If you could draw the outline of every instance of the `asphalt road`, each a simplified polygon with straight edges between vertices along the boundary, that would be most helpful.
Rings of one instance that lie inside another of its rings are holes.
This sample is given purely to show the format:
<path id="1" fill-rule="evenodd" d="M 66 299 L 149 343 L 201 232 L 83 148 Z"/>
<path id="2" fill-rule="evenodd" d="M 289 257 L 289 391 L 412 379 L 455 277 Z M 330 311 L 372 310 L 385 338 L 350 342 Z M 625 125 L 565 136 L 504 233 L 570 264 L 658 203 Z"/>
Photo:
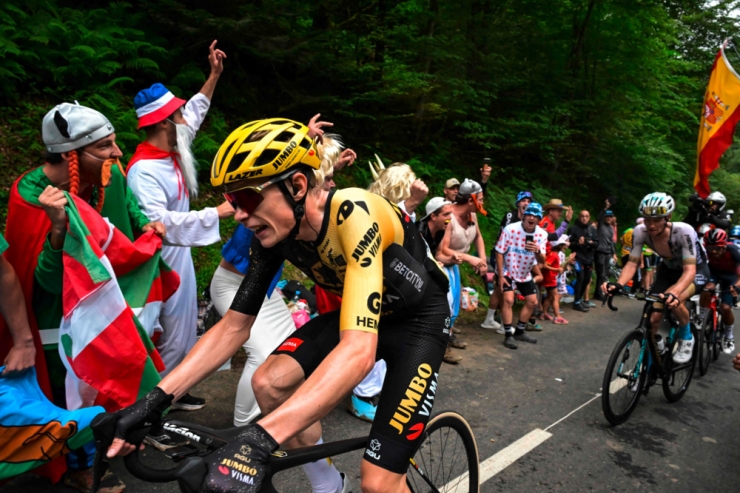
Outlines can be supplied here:
<path id="1" fill-rule="evenodd" d="M 460 338 L 470 343 L 461 365 L 442 367 L 434 411 L 453 409 L 460 412 L 471 422 L 478 444 L 485 480 L 480 491 L 618 491 L 721 492 L 737 489 L 740 452 L 735 435 L 739 422 L 733 411 L 740 401 L 740 375 L 732 369 L 730 356 L 721 355 L 704 378 L 696 373 L 686 396 L 678 403 L 668 404 L 658 384 L 642 399 L 628 423 L 613 428 L 603 417 L 599 395 L 606 362 L 620 335 L 637 323 L 642 303 L 624 298 L 617 301 L 621 311 L 613 314 L 601 306 L 585 314 L 564 310 L 571 324 L 560 327 L 544 321 L 545 331 L 537 335 L 538 345 L 523 345 L 516 352 L 502 347 L 502 336 L 472 324 L 463 325 L 465 332 Z M 192 393 L 209 397 L 209 405 L 200 412 L 179 413 L 178 418 L 198 422 L 217 428 L 231 426 L 231 410 L 238 371 L 221 371 L 204 382 Z M 343 407 L 334 410 L 325 421 L 325 441 L 361 435 L 369 430 L 369 425 L 352 418 Z M 75 490 L 49 485 L 46 481 L 26 474 L 2 488 L 2 493 L 71 492 Z M 128 476 L 119 461 L 114 461 L 113 469 L 122 475 L 131 492 L 178 492 L 174 484 L 148 485 Z M 279 491 L 291 492 L 311 491 L 301 470 L 285 472 L 275 480 Z M 351 478 L 354 492 L 359 492 L 359 452 L 335 458 L 335 464 Z M 516 453 L 514 444 L 530 443 L 531 451 L 523 455 Z"/>

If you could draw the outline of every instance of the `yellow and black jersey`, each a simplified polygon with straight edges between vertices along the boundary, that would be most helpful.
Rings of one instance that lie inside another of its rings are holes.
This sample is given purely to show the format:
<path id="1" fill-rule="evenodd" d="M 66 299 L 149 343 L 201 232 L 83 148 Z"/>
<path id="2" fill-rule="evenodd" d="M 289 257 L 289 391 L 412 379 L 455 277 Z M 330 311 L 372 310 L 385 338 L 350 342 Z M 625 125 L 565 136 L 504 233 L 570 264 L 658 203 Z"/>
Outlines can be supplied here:
<path id="1" fill-rule="evenodd" d="M 343 297 L 340 318 L 340 330 L 357 330 L 377 332 L 380 317 L 396 315 L 400 312 L 423 304 L 425 292 L 432 282 L 447 292 L 448 279 L 431 256 L 426 243 L 407 214 L 382 197 L 362 189 L 350 188 L 331 192 L 327 199 L 325 216 L 316 242 L 285 240 L 272 248 L 263 248 L 257 240 L 252 243 L 249 269 L 230 309 L 246 314 L 257 315 L 272 279 L 282 263 L 287 259 L 323 288 Z"/>

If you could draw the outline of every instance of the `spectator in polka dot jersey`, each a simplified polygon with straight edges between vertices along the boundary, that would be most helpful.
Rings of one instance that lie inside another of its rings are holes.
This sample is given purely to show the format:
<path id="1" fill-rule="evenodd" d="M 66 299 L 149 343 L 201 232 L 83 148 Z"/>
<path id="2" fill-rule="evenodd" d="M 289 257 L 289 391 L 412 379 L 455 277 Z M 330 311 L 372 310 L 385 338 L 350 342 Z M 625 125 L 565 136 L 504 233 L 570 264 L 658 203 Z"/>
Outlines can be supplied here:
<path id="1" fill-rule="evenodd" d="M 546 247 L 548 233 L 537 225 L 544 213 L 540 204 L 533 202 L 526 208 L 522 221 L 507 226 L 500 235 L 496 248 L 496 258 L 499 276 L 498 282 L 503 296 L 502 321 L 505 329 L 504 346 L 511 349 L 517 349 L 516 341 L 536 344 L 537 340 L 525 333 L 528 320 L 537 304 L 536 288 L 531 273 L 533 266 L 545 262 Z M 515 329 L 512 326 L 514 297 L 514 289 L 518 289 L 525 299 L 525 304 L 519 315 L 519 320 Z"/>

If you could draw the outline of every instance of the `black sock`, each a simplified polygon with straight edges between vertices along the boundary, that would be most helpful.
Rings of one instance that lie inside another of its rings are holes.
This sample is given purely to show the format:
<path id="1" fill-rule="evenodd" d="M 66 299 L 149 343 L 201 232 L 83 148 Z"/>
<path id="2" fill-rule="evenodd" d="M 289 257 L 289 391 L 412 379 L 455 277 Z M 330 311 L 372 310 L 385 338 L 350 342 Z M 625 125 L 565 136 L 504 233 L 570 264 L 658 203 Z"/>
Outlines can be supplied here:
<path id="1" fill-rule="evenodd" d="M 505 334 L 508 336 L 513 334 L 514 332 L 512 328 L 511 324 L 504 324 Z"/>
<path id="2" fill-rule="evenodd" d="M 519 335 L 523 334 L 526 327 L 527 322 L 524 322 L 520 320 L 517 324 L 517 326 L 514 335 Z"/>

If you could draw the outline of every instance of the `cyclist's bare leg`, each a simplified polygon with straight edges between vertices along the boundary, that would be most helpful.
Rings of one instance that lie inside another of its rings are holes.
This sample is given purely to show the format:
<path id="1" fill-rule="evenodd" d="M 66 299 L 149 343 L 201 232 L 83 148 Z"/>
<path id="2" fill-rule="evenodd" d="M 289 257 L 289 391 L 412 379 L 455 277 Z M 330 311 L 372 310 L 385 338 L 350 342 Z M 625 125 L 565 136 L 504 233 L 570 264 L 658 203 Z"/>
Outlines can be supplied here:
<path id="1" fill-rule="evenodd" d="M 503 302 L 501 310 L 502 322 L 505 325 L 511 325 L 513 317 L 513 308 L 515 295 L 513 291 L 507 291 L 503 293 Z"/>
<path id="2" fill-rule="evenodd" d="M 406 483 L 406 474 L 399 474 L 384 469 L 365 460 L 362 460 L 361 469 L 361 487 L 363 493 L 408 493 L 410 491 Z"/>
<path id="3" fill-rule="evenodd" d="M 296 360 L 284 354 L 270 355 L 266 360 L 255 372 L 252 379 L 252 384 L 256 399 L 264 416 L 272 412 L 290 397 L 304 383 L 305 379 L 303 370 Z M 293 438 L 283 444 L 284 448 L 289 449 L 316 445 L 321 436 L 322 430 L 320 422 L 316 422 Z"/>
<path id="4" fill-rule="evenodd" d="M 715 283 L 707 283 L 705 287 L 700 296 L 700 306 L 703 308 L 708 308 L 711 302 L 712 293 L 715 288 Z"/>
<path id="5" fill-rule="evenodd" d="M 685 301 L 695 294 L 695 288 L 693 284 L 679 296 L 679 303 L 671 312 L 673 316 L 681 328 L 690 322 L 690 315 L 688 310 L 685 305 Z M 662 312 L 658 311 L 653 311 L 650 318 L 652 327 L 652 333 L 657 334 L 662 318 Z M 663 306 L 657 303 L 653 307 L 659 310 Z"/>

